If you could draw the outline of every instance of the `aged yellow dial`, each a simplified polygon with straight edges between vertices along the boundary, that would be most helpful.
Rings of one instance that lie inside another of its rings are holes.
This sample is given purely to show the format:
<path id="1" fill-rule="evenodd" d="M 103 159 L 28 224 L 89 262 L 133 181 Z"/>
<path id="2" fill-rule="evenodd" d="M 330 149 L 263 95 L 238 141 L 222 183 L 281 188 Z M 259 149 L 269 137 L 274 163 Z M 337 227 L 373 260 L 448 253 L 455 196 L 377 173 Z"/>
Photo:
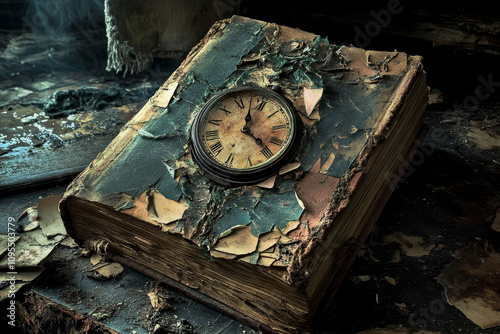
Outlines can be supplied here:
<path id="1" fill-rule="evenodd" d="M 223 184 L 236 185 L 257 182 L 269 176 L 290 159 L 296 149 L 297 135 L 299 123 L 295 110 L 278 94 L 268 89 L 252 87 L 230 89 L 216 96 L 205 105 L 195 119 L 192 130 L 193 156 L 208 177 Z"/>

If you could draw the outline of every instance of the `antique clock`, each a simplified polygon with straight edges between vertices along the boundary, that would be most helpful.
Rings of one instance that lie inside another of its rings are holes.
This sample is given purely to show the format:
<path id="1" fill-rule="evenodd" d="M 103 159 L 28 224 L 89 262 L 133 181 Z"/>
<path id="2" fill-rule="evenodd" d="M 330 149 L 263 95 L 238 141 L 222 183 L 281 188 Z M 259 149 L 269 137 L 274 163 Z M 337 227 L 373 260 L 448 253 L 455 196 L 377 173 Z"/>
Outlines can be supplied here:
<path id="1" fill-rule="evenodd" d="M 292 159 L 297 153 L 300 137 L 302 123 L 296 111 L 286 99 L 271 89 L 256 87 L 239 87 L 226 90 L 216 95 L 207 102 L 196 116 L 193 122 L 191 132 L 193 158 L 207 177 L 217 183 L 226 186 L 237 186 L 257 183 L 264 180 L 277 173 L 281 167 Z"/>

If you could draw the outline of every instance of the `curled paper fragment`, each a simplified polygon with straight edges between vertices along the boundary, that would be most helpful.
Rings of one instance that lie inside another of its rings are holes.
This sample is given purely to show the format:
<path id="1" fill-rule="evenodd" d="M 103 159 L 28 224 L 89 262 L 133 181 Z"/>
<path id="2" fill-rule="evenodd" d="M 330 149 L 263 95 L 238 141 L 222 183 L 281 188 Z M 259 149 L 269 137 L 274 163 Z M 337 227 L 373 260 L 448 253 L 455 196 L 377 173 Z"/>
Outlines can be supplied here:
<path id="1" fill-rule="evenodd" d="M 66 235 L 66 231 L 58 209 L 59 202 L 62 198 L 62 195 L 55 195 L 40 199 L 39 199 L 37 208 L 38 212 L 38 221 L 44 233 L 49 239 L 57 235 Z"/>

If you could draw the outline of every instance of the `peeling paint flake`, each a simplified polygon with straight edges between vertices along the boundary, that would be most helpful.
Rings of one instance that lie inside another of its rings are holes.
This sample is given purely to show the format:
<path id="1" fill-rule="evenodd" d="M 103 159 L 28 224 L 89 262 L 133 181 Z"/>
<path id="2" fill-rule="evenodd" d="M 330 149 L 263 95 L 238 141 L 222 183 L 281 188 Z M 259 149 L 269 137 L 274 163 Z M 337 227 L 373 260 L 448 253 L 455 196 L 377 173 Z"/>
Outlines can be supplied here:
<path id="1" fill-rule="evenodd" d="M 282 233 L 286 235 L 291 232 L 295 230 L 300 225 L 300 221 L 298 220 L 294 221 L 290 221 L 286 227 L 281 229 Z"/>
<path id="2" fill-rule="evenodd" d="M 223 234 L 225 234 L 237 225 L 247 225 L 251 223 L 251 218 L 249 213 L 257 204 L 260 198 L 260 193 L 255 193 L 252 187 L 243 187 L 243 188 L 233 191 L 230 195 L 225 198 L 224 204 L 217 220 L 213 226 L 213 233 L 215 237 L 219 237 Z"/>
<path id="3" fill-rule="evenodd" d="M 309 117 L 320 100 L 323 93 L 323 88 L 318 88 L 314 89 L 308 88 L 304 88 L 304 100 L 306 115 Z"/>
<path id="4" fill-rule="evenodd" d="M 160 223 L 164 224 L 168 224 L 175 221 L 181 219 L 184 213 L 189 206 L 184 200 L 174 201 L 165 197 L 160 193 L 155 191 L 149 198 L 149 202 L 148 211 L 152 219 Z"/>
<path id="5" fill-rule="evenodd" d="M 213 248 L 217 251 L 229 254 L 240 255 L 246 255 L 252 253 L 256 251 L 259 240 L 259 238 L 255 236 L 251 233 L 251 226 L 243 226 L 239 225 L 232 228 L 231 233 L 226 236 L 219 239 Z"/>
<path id="6" fill-rule="evenodd" d="M 300 167 L 300 163 L 298 162 L 292 162 L 282 167 L 279 171 L 279 175 L 282 175 L 288 173 L 297 169 Z"/>
<path id="7" fill-rule="evenodd" d="M 151 223 L 155 223 L 156 222 L 152 219 L 148 209 L 149 207 L 149 200 L 150 192 L 148 191 L 136 198 L 133 202 L 133 207 L 126 209 L 122 210 L 122 212 L 128 214 L 137 218 Z"/>
<path id="8" fill-rule="evenodd" d="M 280 230 L 276 229 L 273 230 L 273 231 L 263 234 L 259 237 L 259 241 L 257 249 L 258 252 L 262 252 L 274 246 L 283 235 Z"/>
<path id="9" fill-rule="evenodd" d="M 273 176 L 257 184 L 257 186 L 262 188 L 271 189 L 274 187 L 276 179 L 278 175 L 273 175 Z"/>

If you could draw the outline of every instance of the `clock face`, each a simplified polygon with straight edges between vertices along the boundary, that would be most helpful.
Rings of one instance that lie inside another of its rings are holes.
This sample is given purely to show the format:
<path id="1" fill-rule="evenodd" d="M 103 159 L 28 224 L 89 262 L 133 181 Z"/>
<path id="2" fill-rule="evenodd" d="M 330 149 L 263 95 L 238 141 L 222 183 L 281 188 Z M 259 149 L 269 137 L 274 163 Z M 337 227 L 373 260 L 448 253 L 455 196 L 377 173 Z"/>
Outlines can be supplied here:
<path id="1" fill-rule="evenodd" d="M 208 177 L 225 185 L 234 185 L 255 183 L 262 180 L 276 172 L 284 163 L 288 162 L 296 149 L 296 144 L 298 135 L 299 121 L 295 111 L 280 95 L 268 89 L 251 87 L 253 88 L 238 88 L 230 89 L 212 98 L 202 109 L 194 121 L 192 130 L 193 156 Z"/>

